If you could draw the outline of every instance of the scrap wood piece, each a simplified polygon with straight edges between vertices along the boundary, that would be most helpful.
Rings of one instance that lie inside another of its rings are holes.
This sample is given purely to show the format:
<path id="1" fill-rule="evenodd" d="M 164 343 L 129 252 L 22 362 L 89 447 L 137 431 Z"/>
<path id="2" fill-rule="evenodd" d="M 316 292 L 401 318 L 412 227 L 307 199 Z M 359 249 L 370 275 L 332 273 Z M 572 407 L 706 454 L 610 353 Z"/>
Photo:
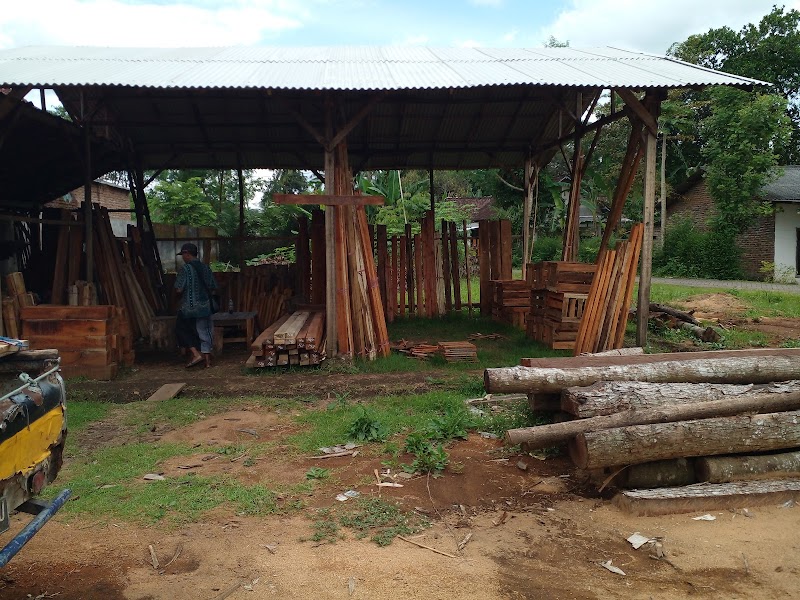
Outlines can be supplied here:
<path id="1" fill-rule="evenodd" d="M 187 384 L 184 382 L 176 383 L 164 384 L 153 393 L 146 401 L 162 401 L 169 400 L 178 395 Z"/>
<path id="2" fill-rule="evenodd" d="M 506 337 L 498 333 L 485 334 L 478 332 L 467 335 L 467 341 L 486 340 L 493 340 L 506 339 Z"/>
<path id="3" fill-rule="evenodd" d="M 613 500 L 614 505 L 631 514 L 638 516 L 648 516 L 740 508 L 744 503 L 748 506 L 763 505 L 779 505 L 783 502 L 800 500 L 800 479 L 785 479 L 738 482 L 719 484 L 702 483 L 678 487 L 650 489 L 625 490 L 616 495 Z"/>
<path id="4" fill-rule="evenodd" d="M 148 546 L 151 558 L 151 562 L 154 569 L 157 570 L 159 569 L 159 563 L 153 546 L 152 544 Z"/>
<path id="5" fill-rule="evenodd" d="M 457 545 L 459 551 L 463 551 L 464 547 L 466 546 L 473 536 L 473 535 L 472 531 L 466 534 L 466 536 L 458 543 L 458 547 Z"/>
<path id="6" fill-rule="evenodd" d="M 397 535 L 398 538 L 409 543 L 417 546 L 421 548 L 426 549 L 438 554 L 452 558 L 459 558 L 456 556 L 429 546 L 420 543 L 400 535 Z"/>
<path id="7" fill-rule="evenodd" d="M 305 457 L 308 459 L 320 459 L 340 457 L 349 456 L 356 456 L 359 452 L 356 450 L 345 450 L 338 452 L 330 453 L 314 456 Z"/>

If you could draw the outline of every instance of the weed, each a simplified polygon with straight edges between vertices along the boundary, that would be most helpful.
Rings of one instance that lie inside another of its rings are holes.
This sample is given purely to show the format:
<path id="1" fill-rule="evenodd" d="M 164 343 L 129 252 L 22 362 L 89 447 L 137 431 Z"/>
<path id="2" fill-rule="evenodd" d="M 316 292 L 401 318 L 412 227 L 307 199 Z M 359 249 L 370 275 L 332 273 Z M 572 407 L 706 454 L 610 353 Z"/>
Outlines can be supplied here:
<path id="1" fill-rule="evenodd" d="M 370 410 L 362 406 L 358 406 L 356 419 L 349 424 L 347 431 L 349 439 L 359 442 L 383 441 L 388 437 L 389 431 L 385 424 L 378 420 L 374 413 Z"/>
<path id="2" fill-rule="evenodd" d="M 313 533 L 308 540 L 319 543 L 327 542 L 328 543 L 334 543 L 343 537 L 339 530 L 339 526 L 334 518 L 330 509 L 319 509 L 313 517 L 313 526 L 312 524 Z"/>
<path id="3" fill-rule="evenodd" d="M 330 469 L 318 467 L 314 466 L 316 467 L 312 467 L 306 472 L 305 477 L 308 480 L 324 480 L 330 477 Z"/>
<path id="4" fill-rule="evenodd" d="M 327 410 L 345 409 L 348 405 L 348 399 L 351 393 L 350 391 L 338 392 L 334 391 L 333 393 L 335 400 L 328 405 Z"/>
<path id="5" fill-rule="evenodd" d="M 408 535 L 413 534 L 429 526 L 429 522 L 424 520 L 414 513 L 406 513 L 398 506 L 376 497 L 369 498 L 363 497 L 356 502 L 357 509 L 340 517 L 339 522 L 344 526 L 354 530 L 357 538 L 364 538 L 371 534 L 371 540 L 381 546 L 388 546 L 397 535 Z"/>
<path id="6" fill-rule="evenodd" d="M 435 446 L 429 442 L 426 442 L 415 455 L 415 457 L 411 465 L 404 465 L 404 469 L 408 472 L 413 473 L 430 473 L 434 475 L 439 475 L 447 467 L 449 460 L 449 456 L 441 444 Z"/>
<path id="7" fill-rule="evenodd" d="M 422 432 L 411 432 L 406 438 L 404 445 L 404 451 L 411 454 L 417 454 L 425 452 L 426 448 L 430 445 L 429 440 L 426 434 Z"/>
<path id="8" fill-rule="evenodd" d="M 427 432 L 430 439 L 440 440 L 444 441 L 457 438 L 466 439 L 468 434 L 468 430 L 473 425 L 471 417 L 467 410 L 462 407 L 454 407 L 450 406 L 445 409 L 444 414 L 435 416 L 431 421 L 428 426 Z"/>

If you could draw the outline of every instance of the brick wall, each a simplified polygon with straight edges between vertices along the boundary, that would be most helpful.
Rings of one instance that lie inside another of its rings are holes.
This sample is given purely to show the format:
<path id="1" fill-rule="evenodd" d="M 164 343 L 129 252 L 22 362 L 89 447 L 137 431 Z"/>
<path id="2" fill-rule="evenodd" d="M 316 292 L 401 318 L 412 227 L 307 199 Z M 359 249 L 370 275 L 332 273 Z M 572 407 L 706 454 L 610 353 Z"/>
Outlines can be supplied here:
<path id="1" fill-rule="evenodd" d="M 92 201 L 110 209 L 129 209 L 131 204 L 129 190 L 97 181 L 92 183 Z M 55 208 L 76 209 L 80 207 L 84 197 L 84 188 L 82 187 L 67 194 L 66 198 L 60 198 L 49 203 L 45 206 Z M 111 219 L 129 221 L 131 220 L 131 214 L 127 212 L 112 212 L 108 214 Z"/>
<path id="2" fill-rule="evenodd" d="M 774 261 L 775 253 L 775 219 L 774 215 L 757 219 L 744 233 L 737 235 L 736 242 L 741 251 L 741 267 L 747 277 L 753 279 L 764 279 L 764 274 L 760 273 L 761 263 Z M 704 182 L 701 181 L 679 196 L 668 205 L 668 221 L 680 217 L 691 219 L 698 230 L 703 231 L 709 230 L 709 221 L 716 211 L 713 201 Z"/>

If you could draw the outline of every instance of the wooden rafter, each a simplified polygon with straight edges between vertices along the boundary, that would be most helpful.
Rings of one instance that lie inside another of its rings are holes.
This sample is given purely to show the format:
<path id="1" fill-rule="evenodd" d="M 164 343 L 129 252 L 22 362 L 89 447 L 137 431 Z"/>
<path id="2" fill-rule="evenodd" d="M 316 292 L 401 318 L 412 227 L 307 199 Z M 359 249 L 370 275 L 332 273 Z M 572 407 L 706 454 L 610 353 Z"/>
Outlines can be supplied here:
<path id="1" fill-rule="evenodd" d="M 635 95 L 631 90 L 624 88 L 616 88 L 614 91 L 621 97 L 626 104 L 642 122 L 647 129 L 654 135 L 657 135 L 657 126 L 656 119 L 650 111 Z"/>
<path id="2" fill-rule="evenodd" d="M 274 203 L 280 205 L 300 205 L 351 206 L 382 205 L 386 202 L 383 196 L 362 195 L 353 194 L 349 195 L 344 194 L 342 195 L 325 194 L 321 195 L 309 194 L 273 194 L 272 198 Z"/>

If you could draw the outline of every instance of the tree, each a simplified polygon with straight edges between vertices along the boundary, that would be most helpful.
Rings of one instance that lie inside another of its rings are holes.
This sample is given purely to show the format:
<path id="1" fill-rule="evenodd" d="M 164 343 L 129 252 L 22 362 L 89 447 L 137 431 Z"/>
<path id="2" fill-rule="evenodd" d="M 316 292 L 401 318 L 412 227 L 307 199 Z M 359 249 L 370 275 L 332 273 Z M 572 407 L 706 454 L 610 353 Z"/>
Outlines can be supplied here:
<path id="1" fill-rule="evenodd" d="M 179 225 L 210 226 L 215 224 L 217 216 L 207 199 L 200 184 L 201 179 L 197 177 L 192 177 L 186 180 L 162 180 L 157 183 L 151 196 L 155 221 Z"/>

